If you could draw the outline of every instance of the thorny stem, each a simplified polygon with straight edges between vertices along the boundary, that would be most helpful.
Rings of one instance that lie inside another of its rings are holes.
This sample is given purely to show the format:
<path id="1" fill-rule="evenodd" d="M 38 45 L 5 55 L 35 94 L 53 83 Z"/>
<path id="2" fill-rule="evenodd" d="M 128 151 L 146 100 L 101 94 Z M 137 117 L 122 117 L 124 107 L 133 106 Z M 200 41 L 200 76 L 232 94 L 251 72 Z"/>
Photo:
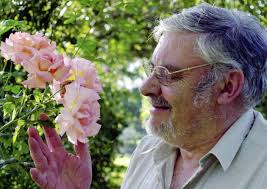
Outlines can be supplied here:
<path id="1" fill-rule="evenodd" d="M 0 133 L 2 132 L 11 125 L 19 120 L 27 117 L 36 111 L 40 109 L 39 108 L 43 105 L 42 104 L 46 104 L 52 101 L 54 101 L 50 99 L 53 98 L 56 94 L 62 90 L 62 88 L 61 88 L 48 98 L 48 100 L 47 100 L 41 104 L 38 104 L 36 107 L 29 112 L 19 118 L 12 120 L 7 123 L 1 127 L 0 128 Z"/>

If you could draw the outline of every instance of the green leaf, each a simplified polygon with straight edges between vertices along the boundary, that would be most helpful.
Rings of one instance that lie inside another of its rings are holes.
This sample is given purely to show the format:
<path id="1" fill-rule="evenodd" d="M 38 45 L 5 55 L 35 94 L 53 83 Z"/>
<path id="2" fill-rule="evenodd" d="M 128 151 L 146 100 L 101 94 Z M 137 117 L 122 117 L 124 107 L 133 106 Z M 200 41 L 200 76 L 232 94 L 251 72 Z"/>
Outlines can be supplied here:
<path id="1" fill-rule="evenodd" d="M 21 88 L 21 86 L 19 85 L 7 85 L 3 87 L 4 92 L 5 91 L 9 91 L 8 92 L 10 91 L 15 94 L 18 94 L 20 92 Z"/>
<path id="2" fill-rule="evenodd" d="M 25 120 L 18 120 L 17 124 L 17 128 L 16 126 L 15 131 L 13 135 L 12 139 L 13 145 L 15 143 L 20 130 L 25 123 Z"/>
<path id="3" fill-rule="evenodd" d="M 16 117 L 17 113 L 16 108 L 14 108 L 12 112 L 11 120 L 13 121 Z"/>
<path id="4" fill-rule="evenodd" d="M 3 107 L 4 117 L 11 113 L 11 111 L 12 113 L 15 108 L 15 105 L 11 102 L 7 102 L 5 103 L 4 103 Z"/>
<path id="5" fill-rule="evenodd" d="M 74 13 L 71 14 L 67 16 L 69 17 L 64 21 L 64 24 L 68 24 L 73 23 L 76 21 L 79 16 L 78 14 Z"/>
<path id="6" fill-rule="evenodd" d="M 13 28 L 18 27 L 24 27 L 26 26 L 26 22 L 22 21 L 8 20 L 4 20 L 0 22 L 0 36 L 1 36 L 8 31 Z"/>
<path id="7" fill-rule="evenodd" d="M 6 91 L 11 91 L 12 85 L 7 85 L 3 87 L 3 90 Z"/>
<path id="8" fill-rule="evenodd" d="M 11 87 L 11 92 L 15 94 L 18 94 L 20 92 L 21 88 L 21 86 L 19 85 L 15 85 Z"/>
<path id="9" fill-rule="evenodd" d="M 38 104 L 41 100 L 42 96 L 42 94 L 39 90 L 35 89 L 33 92 L 34 97 L 37 103 L 38 101 Z"/>

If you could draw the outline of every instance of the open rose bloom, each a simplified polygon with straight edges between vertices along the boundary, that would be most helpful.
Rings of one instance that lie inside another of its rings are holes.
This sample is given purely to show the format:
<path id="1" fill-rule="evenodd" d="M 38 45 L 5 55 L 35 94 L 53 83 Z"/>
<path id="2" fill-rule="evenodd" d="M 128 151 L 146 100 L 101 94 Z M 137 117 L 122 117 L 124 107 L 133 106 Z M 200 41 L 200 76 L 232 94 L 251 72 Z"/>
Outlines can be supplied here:
<path id="1" fill-rule="evenodd" d="M 56 51 L 56 45 L 40 33 L 33 35 L 27 33 L 17 32 L 8 37 L 6 41 L 1 43 L 1 54 L 5 59 L 13 61 L 16 64 L 20 64 L 28 72 L 28 79 L 21 83 L 28 88 L 46 88 L 47 84 L 48 84 L 55 99 L 58 103 L 63 105 L 60 115 L 57 116 L 56 121 L 59 126 L 60 134 L 62 135 L 66 133 L 70 142 L 77 144 L 78 141 L 85 143 L 88 136 L 94 136 L 99 132 L 100 126 L 97 122 L 100 118 L 100 106 L 98 102 L 100 98 L 98 93 L 102 92 L 102 87 L 95 68 L 91 62 L 82 58 L 77 58 L 71 59 L 64 55 L 58 54 Z"/>
<path id="2" fill-rule="evenodd" d="M 64 101 L 63 103 L 64 107 L 61 111 L 61 114 L 56 118 L 56 122 L 60 125 L 60 134 L 63 135 L 66 131 L 69 141 L 77 145 L 77 139 L 81 142 L 87 142 L 87 136 L 95 136 L 98 132 L 101 126 L 97 122 L 100 117 L 100 106 L 97 100 L 101 99 L 98 94 L 95 90 L 90 89 L 80 86 L 78 83 L 74 82 L 65 86 L 66 92 L 64 95 Z"/>
<path id="3" fill-rule="evenodd" d="M 64 55 L 58 55 L 56 51 L 56 45 L 50 42 L 51 41 L 39 33 L 32 35 L 27 33 L 17 32 L 11 35 L 5 40 L 7 41 L 1 43 L 1 54 L 4 58 L 8 60 L 12 60 L 16 64 L 21 64 L 25 70 L 29 73 L 27 80 L 23 82 L 23 85 L 28 88 L 45 88 L 47 83 L 52 81 L 54 79 L 58 81 L 62 81 L 69 76 L 70 65 L 67 64 L 67 61 L 64 61 Z"/>
<path id="4" fill-rule="evenodd" d="M 93 89 L 97 91 L 97 92 L 101 92 L 102 91 L 102 87 L 100 82 L 97 76 L 96 70 L 93 64 L 89 61 L 85 59 L 81 58 L 75 58 L 70 62 L 71 68 L 71 73 L 73 76 L 76 82 L 77 82 L 81 85 L 87 88 Z"/>
<path id="5" fill-rule="evenodd" d="M 1 53 L 4 58 L 8 60 L 12 60 L 15 64 L 20 64 L 22 61 L 31 59 L 37 51 L 42 50 L 46 50 L 52 52 L 56 49 L 56 45 L 55 44 L 51 44 L 50 40 L 45 37 L 40 33 L 34 34 L 36 35 L 31 35 L 28 33 L 21 32 L 17 32 L 13 34 L 12 34 L 6 39 L 5 44 L 3 41 L 1 44 Z"/>

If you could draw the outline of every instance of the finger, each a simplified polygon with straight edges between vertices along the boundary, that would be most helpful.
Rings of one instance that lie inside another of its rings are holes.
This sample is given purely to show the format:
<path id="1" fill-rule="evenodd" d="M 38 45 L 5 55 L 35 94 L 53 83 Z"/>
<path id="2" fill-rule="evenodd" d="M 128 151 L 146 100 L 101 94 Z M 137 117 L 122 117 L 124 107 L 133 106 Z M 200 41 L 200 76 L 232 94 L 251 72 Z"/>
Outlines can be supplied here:
<path id="1" fill-rule="evenodd" d="M 36 129 L 34 128 L 29 128 L 28 130 L 29 136 L 34 138 L 37 142 L 41 150 L 46 157 L 48 161 L 48 164 L 52 166 L 55 166 L 54 161 L 54 159 L 46 144 L 43 141 L 39 135 Z"/>
<path id="2" fill-rule="evenodd" d="M 74 145 L 75 151 L 78 157 L 83 161 L 87 161 L 89 160 L 91 164 L 91 159 L 90 154 L 88 149 L 88 145 L 86 143 L 82 143 L 78 141 L 77 145 Z"/>
<path id="3" fill-rule="evenodd" d="M 33 168 L 29 170 L 31 171 L 30 172 L 32 180 L 34 180 L 37 184 L 38 185 L 42 188 L 46 188 L 48 180 L 47 182 L 47 180 L 45 175 L 40 172 L 35 168 Z"/>
<path id="4" fill-rule="evenodd" d="M 37 131 L 34 127 L 30 127 L 29 129 L 28 127 L 28 135 L 31 137 L 36 138 L 34 139 L 40 138 L 40 137 Z"/>
<path id="5" fill-rule="evenodd" d="M 29 137 L 28 141 L 30 150 L 30 154 L 32 158 L 37 169 L 42 170 L 43 170 L 47 167 L 48 163 L 46 157 L 40 148 L 40 147 L 38 143 L 33 137 Z"/>
<path id="6" fill-rule="evenodd" d="M 58 151 L 66 152 L 65 151 L 64 147 L 59 136 L 55 130 L 56 129 L 52 128 L 44 127 L 44 131 L 46 140 L 49 150 L 53 152 Z"/>
<path id="7" fill-rule="evenodd" d="M 38 143 L 42 151 L 45 155 L 49 155 L 50 153 L 48 148 L 39 135 L 36 129 L 34 128 L 29 128 L 28 130 L 29 136 L 34 138 Z"/>

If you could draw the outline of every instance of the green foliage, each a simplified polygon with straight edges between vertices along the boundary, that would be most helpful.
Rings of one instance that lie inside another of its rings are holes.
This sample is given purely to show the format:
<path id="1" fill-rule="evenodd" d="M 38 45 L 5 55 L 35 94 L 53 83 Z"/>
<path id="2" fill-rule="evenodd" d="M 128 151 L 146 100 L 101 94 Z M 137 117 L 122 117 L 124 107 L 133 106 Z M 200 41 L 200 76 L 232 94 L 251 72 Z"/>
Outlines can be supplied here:
<path id="1" fill-rule="evenodd" d="M 200 0 L 191 1 L 181 0 L 105 0 L 50 0 L 0 0 L 0 34 L 2 41 L 14 31 L 23 30 L 33 33 L 39 30 L 58 44 L 58 51 L 65 52 L 71 56 L 77 55 L 89 59 L 95 63 L 105 90 L 101 96 L 101 122 L 102 128 L 99 135 L 90 139 L 90 149 L 93 161 L 93 179 L 92 188 L 96 189 L 105 188 L 120 188 L 110 172 L 120 171 L 120 167 L 113 163 L 119 144 L 118 137 L 124 128 L 129 125 L 128 136 L 136 135 L 136 127 L 141 128 L 140 111 L 142 101 L 137 89 L 129 90 L 124 86 L 119 86 L 118 82 L 129 78 L 134 81 L 141 76 L 141 69 L 130 70 L 129 65 L 141 59 L 148 59 L 156 43 L 151 38 L 151 31 L 159 19 L 201 2 Z M 8 61 L 1 59 L 0 66 L 0 160 L 0 188 L 38 188 L 30 179 L 28 172 L 29 167 L 32 166 L 27 144 L 27 128 L 31 126 L 37 127 L 42 135 L 38 114 L 44 111 L 53 119 L 59 112 L 60 107 L 54 101 L 50 101 L 51 94 L 42 90 L 29 90 L 22 87 L 21 83 L 26 77 L 26 73 L 18 66 L 14 66 Z M 266 15 L 267 11 L 266 1 L 238 0 L 233 1 L 215 0 L 208 0 L 209 3 L 230 8 L 237 8 L 251 13 L 259 18 L 263 24 L 267 25 Z M 63 136 L 64 144 L 69 151 L 73 151 L 71 146 Z M 267 113 L 266 100 L 258 108 Z M 132 136 L 133 141 L 128 141 L 132 146 L 138 139 Z"/>
<path id="2" fill-rule="evenodd" d="M 7 32 L 11 29 L 16 28 L 16 27 L 19 28 L 25 27 L 27 26 L 25 22 L 21 21 L 9 20 L 4 20 L 0 22 L 0 36 L 1 36 Z"/>

